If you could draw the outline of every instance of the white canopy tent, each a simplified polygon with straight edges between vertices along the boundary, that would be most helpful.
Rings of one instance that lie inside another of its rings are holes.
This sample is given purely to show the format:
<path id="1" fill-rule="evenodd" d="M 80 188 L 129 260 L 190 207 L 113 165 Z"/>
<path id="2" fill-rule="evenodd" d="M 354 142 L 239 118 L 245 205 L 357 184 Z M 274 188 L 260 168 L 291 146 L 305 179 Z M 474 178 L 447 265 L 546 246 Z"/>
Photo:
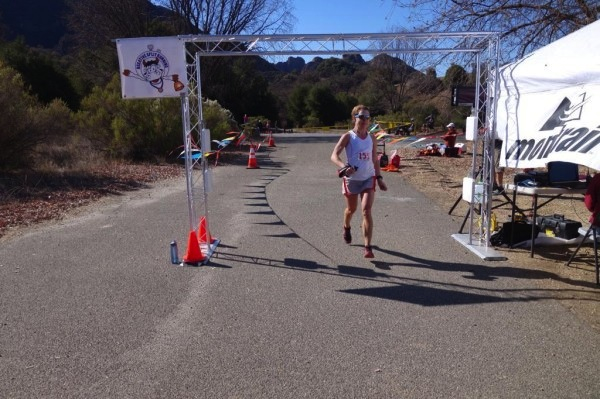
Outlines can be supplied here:
<path id="1" fill-rule="evenodd" d="M 500 89 L 497 104 L 496 137 L 504 141 L 500 162 L 501 166 L 516 168 L 544 167 L 549 161 L 562 161 L 571 162 L 600 170 L 600 84 L 600 20 L 537 50 L 520 60 L 500 68 Z"/>

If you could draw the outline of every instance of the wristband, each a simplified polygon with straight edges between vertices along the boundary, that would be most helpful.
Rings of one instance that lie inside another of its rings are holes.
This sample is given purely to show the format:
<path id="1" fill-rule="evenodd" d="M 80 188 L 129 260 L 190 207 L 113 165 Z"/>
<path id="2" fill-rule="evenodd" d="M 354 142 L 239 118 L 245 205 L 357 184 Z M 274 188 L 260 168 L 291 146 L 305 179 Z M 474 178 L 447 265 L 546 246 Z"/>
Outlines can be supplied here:
<path id="1" fill-rule="evenodd" d="M 377 180 L 381 180 L 384 178 L 380 175 L 377 175 L 376 178 Z"/>

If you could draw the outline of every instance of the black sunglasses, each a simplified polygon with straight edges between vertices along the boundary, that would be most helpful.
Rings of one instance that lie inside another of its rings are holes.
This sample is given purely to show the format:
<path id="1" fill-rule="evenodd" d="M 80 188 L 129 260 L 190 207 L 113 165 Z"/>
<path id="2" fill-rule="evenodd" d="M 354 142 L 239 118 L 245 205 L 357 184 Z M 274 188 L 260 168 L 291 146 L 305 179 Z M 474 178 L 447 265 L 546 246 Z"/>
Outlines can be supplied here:
<path id="1" fill-rule="evenodd" d="M 366 120 L 370 119 L 370 115 L 356 114 L 355 117 L 361 120 Z"/>

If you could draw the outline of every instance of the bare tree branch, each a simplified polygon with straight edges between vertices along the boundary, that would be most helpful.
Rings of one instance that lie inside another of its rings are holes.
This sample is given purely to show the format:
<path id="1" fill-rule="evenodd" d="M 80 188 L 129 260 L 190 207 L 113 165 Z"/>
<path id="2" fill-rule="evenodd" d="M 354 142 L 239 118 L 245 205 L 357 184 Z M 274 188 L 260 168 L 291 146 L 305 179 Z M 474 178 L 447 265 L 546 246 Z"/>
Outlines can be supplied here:
<path id="1" fill-rule="evenodd" d="M 228 34 L 256 34 L 285 33 L 289 31 L 294 20 L 290 11 L 292 7 L 289 0 L 162 0 L 159 4 L 173 11 L 175 15 L 179 16 L 180 20 L 177 26 L 181 34 L 211 34 L 215 35 Z"/>
<path id="2" fill-rule="evenodd" d="M 503 54 L 503 61 L 511 61 L 539 48 L 597 20 L 600 15 L 600 0 L 534 0 L 530 1 L 514 0 L 392 0 L 397 7 L 410 10 L 410 21 L 417 24 L 419 29 L 427 31 L 501 31 Z"/>
<path id="3" fill-rule="evenodd" d="M 114 72 L 117 59 L 112 41 L 118 38 L 139 37 L 172 34 L 170 28 L 157 15 L 150 2 L 146 0 L 68 0 L 71 11 L 68 17 L 69 26 L 77 49 L 80 54 L 80 67 L 95 84 L 107 81 Z"/>

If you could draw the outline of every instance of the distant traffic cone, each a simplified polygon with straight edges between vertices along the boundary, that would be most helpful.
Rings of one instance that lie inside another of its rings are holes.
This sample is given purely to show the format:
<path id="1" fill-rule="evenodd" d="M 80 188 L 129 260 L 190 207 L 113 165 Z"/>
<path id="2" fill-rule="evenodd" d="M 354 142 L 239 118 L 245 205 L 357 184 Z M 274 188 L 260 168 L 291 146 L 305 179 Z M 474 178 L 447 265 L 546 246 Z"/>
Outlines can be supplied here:
<path id="1" fill-rule="evenodd" d="M 212 244 L 215 241 L 213 237 L 211 236 L 207 226 L 206 218 L 204 216 L 200 218 L 198 234 L 198 239 L 200 243 L 208 244 Z"/>
<path id="2" fill-rule="evenodd" d="M 382 167 L 381 170 L 391 172 L 397 172 L 399 171 L 400 161 L 400 156 L 398 155 L 396 149 L 392 154 L 392 156 L 389 163 L 386 167 Z"/>
<path id="3" fill-rule="evenodd" d="M 183 263 L 195 264 L 199 263 L 205 260 L 205 258 L 201 251 L 197 236 L 195 231 L 190 231 L 187 248 L 186 254 L 183 258 Z"/>
<path id="4" fill-rule="evenodd" d="M 395 153 L 392 157 L 389 163 L 398 168 L 400 167 L 401 158 L 399 154 Z"/>
<path id="5" fill-rule="evenodd" d="M 256 157 L 255 150 L 253 145 L 251 145 L 249 155 L 249 157 L 247 169 L 254 169 L 259 168 Z"/>
<path id="6" fill-rule="evenodd" d="M 383 167 L 381 169 L 382 171 L 393 172 L 398 172 L 399 170 L 399 168 L 392 164 L 387 165 L 389 166 Z"/>
<path id="7" fill-rule="evenodd" d="M 272 134 L 269 134 L 268 147 L 276 147 L 275 142 L 273 138 Z"/>

